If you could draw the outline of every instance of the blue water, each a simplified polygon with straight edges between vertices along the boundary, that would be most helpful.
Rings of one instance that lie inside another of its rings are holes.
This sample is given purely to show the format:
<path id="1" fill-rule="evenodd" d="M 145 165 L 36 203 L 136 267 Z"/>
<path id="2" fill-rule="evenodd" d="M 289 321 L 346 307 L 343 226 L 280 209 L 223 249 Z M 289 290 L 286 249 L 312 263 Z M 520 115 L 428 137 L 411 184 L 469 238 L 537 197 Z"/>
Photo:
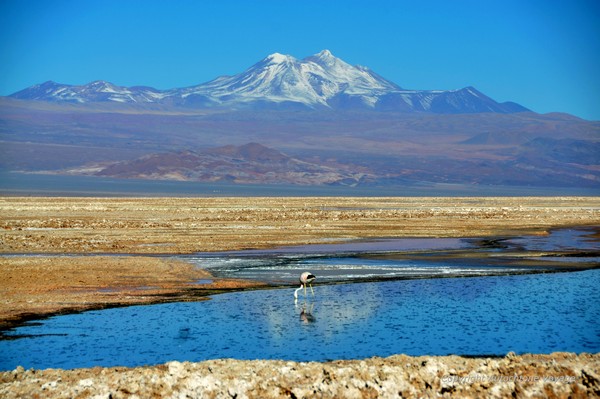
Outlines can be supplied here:
<path id="1" fill-rule="evenodd" d="M 0 370 L 14 369 L 17 365 L 38 368 L 69 368 L 99 366 L 133 366 L 163 363 L 170 360 L 197 361 L 214 358 L 263 359 L 286 359 L 302 361 L 361 358 L 402 353 L 413 355 L 505 355 L 508 351 L 542 353 L 564 351 L 597 353 L 600 348 L 600 269 L 579 272 L 502 276 L 408 280 L 316 286 L 315 294 L 294 304 L 291 288 L 216 295 L 207 301 L 118 308 L 50 318 L 38 324 L 15 329 L 12 335 L 29 334 L 29 338 L 0 341 Z"/>

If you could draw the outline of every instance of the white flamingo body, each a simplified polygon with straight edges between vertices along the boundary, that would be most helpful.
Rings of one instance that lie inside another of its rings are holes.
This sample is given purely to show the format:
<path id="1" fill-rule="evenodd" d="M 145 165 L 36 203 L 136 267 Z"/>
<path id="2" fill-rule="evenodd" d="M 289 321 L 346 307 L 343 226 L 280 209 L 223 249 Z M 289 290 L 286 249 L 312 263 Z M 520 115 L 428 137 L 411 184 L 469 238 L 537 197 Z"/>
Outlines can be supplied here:
<path id="1" fill-rule="evenodd" d="M 297 299 L 297 293 L 303 288 L 304 288 L 305 296 L 305 298 L 307 294 L 306 290 L 306 286 L 309 285 L 311 290 L 312 295 L 314 296 L 314 292 L 312 288 L 312 283 L 316 278 L 316 276 L 309 272 L 305 272 L 301 274 L 300 278 L 300 282 L 301 284 L 299 288 L 295 290 L 294 294 L 294 298 Z"/>

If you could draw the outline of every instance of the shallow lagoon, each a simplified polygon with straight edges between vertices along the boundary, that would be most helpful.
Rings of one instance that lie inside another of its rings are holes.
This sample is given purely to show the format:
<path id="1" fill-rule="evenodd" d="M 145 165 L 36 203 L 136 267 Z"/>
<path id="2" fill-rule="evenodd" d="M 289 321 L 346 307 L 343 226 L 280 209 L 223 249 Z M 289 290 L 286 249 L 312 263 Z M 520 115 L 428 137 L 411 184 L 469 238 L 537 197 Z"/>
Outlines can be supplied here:
<path id="1" fill-rule="evenodd" d="M 132 366 L 163 363 L 170 360 L 195 361 L 214 358 L 263 359 L 286 359 L 303 361 L 360 358 L 401 353 L 412 355 L 503 355 L 510 351 L 518 352 L 548 353 L 556 351 L 600 352 L 600 269 L 576 272 L 524 275 L 426 279 L 316 286 L 314 297 L 294 303 L 291 288 L 216 295 L 209 301 L 118 308 L 50 318 L 40 323 L 16 329 L 11 334 L 29 334 L 28 338 L 0 341 L 0 369 L 11 369 L 19 365 L 38 368 L 67 368 L 101 366 Z"/>
<path id="2" fill-rule="evenodd" d="M 482 247 L 473 240 L 447 239 L 417 239 L 383 240 L 227 253 L 193 255 L 185 258 L 222 276 L 254 278 L 278 284 L 294 284 L 294 287 L 217 295 L 206 301 L 120 308 L 54 317 L 10 331 L 5 335 L 25 338 L 0 341 L 0 369 L 12 369 L 18 365 L 37 368 L 69 368 L 99 366 L 132 366 L 163 363 L 170 360 L 197 361 L 214 358 L 314 360 L 347 359 L 403 353 L 411 355 L 503 355 L 509 352 L 551 353 L 555 351 L 600 352 L 600 269 L 574 272 L 549 273 L 556 270 L 553 257 L 540 258 L 537 267 L 515 265 L 509 260 L 489 263 L 490 258 L 444 258 L 430 255 L 455 251 L 487 253 L 496 259 L 503 251 L 526 250 L 597 251 L 597 241 L 588 229 L 562 229 L 545 236 L 502 239 L 493 247 Z M 309 269 L 318 276 L 315 294 L 294 304 L 293 294 L 299 273 Z M 598 258 L 586 256 L 580 261 L 595 263 Z M 396 257 L 417 250 L 417 257 Z M 392 281 L 363 282 L 388 278 Z M 352 280 L 350 284 L 334 284 Z"/>

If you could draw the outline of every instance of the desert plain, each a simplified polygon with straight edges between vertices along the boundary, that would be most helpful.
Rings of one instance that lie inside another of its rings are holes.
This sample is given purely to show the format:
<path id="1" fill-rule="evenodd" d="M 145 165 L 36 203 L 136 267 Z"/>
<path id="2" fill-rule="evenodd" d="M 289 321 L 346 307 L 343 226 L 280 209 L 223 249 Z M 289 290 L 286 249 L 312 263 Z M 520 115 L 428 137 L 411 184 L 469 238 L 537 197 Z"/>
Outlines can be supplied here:
<path id="1" fill-rule="evenodd" d="M 5 330 L 28 320 L 55 314 L 131 304 L 202 300 L 211 295 L 232 290 L 259 289 L 266 285 L 261 282 L 216 278 L 207 272 L 184 262 L 154 255 L 183 254 L 343 241 L 385 237 L 446 237 L 493 238 L 526 235 L 543 235 L 556 228 L 589 226 L 595 228 L 597 240 L 600 223 L 600 197 L 432 197 L 352 198 L 346 197 L 140 198 L 42 197 L 1 197 L 0 202 L 0 328 Z M 528 385 L 509 380 L 477 385 L 481 392 L 449 388 L 440 381 L 441 375 L 419 388 L 413 377 L 406 381 L 406 391 L 418 395 L 475 397 L 483 392 L 489 397 L 496 390 L 499 396 L 534 392 L 522 387 L 534 387 L 541 396 L 572 397 L 600 396 L 599 354 L 583 356 L 561 355 L 560 362 L 567 361 L 572 384 Z M 0 382 L 0 394 L 5 397 L 17 397 L 25 392 L 39 396 L 44 382 L 20 370 L 3 373 Z M 369 389 L 369 383 L 351 385 L 345 384 L 347 390 L 320 391 L 324 397 L 335 397 L 344 392 L 359 397 L 384 397 L 401 391 Z M 279 385 L 276 396 L 265 393 L 253 395 L 243 383 L 240 391 L 231 392 L 248 397 L 309 397 L 310 393 Z M 551 370 L 557 359 L 540 355 L 539 360 L 526 359 L 539 370 Z M 84 384 L 70 394 L 76 397 L 87 397 L 99 392 Z M 132 390 L 119 391 L 119 381 L 105 390 L 115 398 Z M 135 379 L 150 372 L 145 368 L 136 373 L 130 369 L 118 373 Z M 221 390 L 212 390 L 208 397 L 231 396 L 226 386 L 221 383 Z M 314 371 L 331 379 L 333 363 Z M 451 365 L 457 362 L 456 358 L 434 358 L 434 364 Z M 272 363 L 272 367 L 288 367 L 297 371 L 306 366 L 293 363 L 284 365 Z M 343 363 L 343 371 L 359 369 L 360 363 Z M 154 372 L 164 372 L 181 366 L 172 363 L 169 367 L 157 366 Z M 373 372 L 397 363 L 397 359 L 375 367 Z M 428 361 L 420 360 L 415 363 L 423 374 Z M 99 372 L 88 372 L 78 383 L 93 381 L 90 376 Z M 241 362 L 229 367 L 260 367 L 251 363 Z M 74 371 L 65 371 L 62 378 L 69 382 Z M 177 396 L 172 388 L 159 396 Z M 200 279 L 209 280 L 207 284 L 194 284 Z M 185 373 L 197 366 L 185 365 Z M 514 364 L 519 357 L 504 360 Z M 361 381 L 369 381 L 366 376 L 356 376 Z M 472 360 L 460 360 L 461 364 L 471 364 Z M 69 387 L 79 386 L 74 380 Z"/>

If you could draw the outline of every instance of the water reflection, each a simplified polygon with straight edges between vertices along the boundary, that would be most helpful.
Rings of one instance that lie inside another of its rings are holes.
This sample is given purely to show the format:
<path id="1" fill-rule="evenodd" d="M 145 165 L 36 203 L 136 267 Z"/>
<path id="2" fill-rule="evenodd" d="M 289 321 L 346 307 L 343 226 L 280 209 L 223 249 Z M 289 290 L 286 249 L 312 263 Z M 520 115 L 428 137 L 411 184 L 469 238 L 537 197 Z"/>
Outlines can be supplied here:
<path id="1" fill-rule="evenodd" d="M 569 228 L 552 230 L 549 235 L 518 237 L 507 240 L 508 243 L 516 246 L 520 246 L 526 250 L 535 251 L 571 251 L 594 250 L 599 250 L 599 245 L 597 235 L 598 227 L 589 227 L 587 228 Z"/>
<path id="2" fill-rule="evenodd" d="M 299 307 L 296 300 L 295 306 L 296 310 L 300 309 L 299 317 L 300 321 L 304 324 L 314 323 L 316 320 L 316 318 L 313 313 L 315 304 L 312 302 L 308 304 L 306 301 L 300 306 Z"/>
<path id="3" fill-rule="evenodd" d="M 191 337 L 190 333 L 191 329 L 190 327 L 180 327 L 179 330 L 177 337 L 177 339 L 186 340 L 186 339 L 190 339 Z"/>

